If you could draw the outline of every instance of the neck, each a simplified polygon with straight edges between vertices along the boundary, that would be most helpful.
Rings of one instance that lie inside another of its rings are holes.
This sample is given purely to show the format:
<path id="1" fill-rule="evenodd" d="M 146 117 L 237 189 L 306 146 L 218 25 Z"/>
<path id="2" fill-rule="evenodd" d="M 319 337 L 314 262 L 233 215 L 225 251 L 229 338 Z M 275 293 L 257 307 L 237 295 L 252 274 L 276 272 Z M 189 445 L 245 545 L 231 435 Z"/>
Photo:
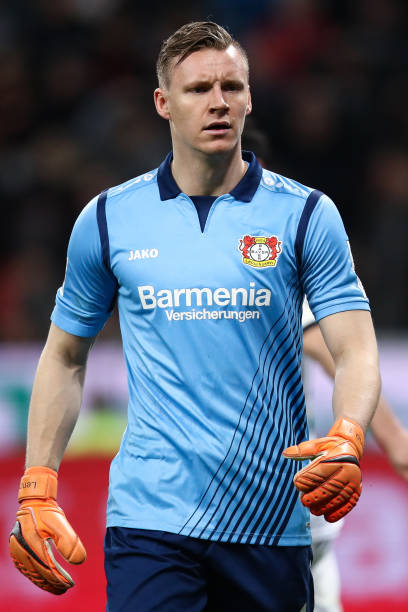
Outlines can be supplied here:
<path id="1" fill-rule="evenodd" d="M 230 192 L 238 183 L 246 172 L 247 168 L 246 163 L 242 160 L 241 147 L 239 146 L 232 151 L 227 153 L 208 155 L 198 152 L 193 153 L 189 151 L 187 156 L 175 148 L 173 151 L 173 159 L 171 168 L 174 179 L 181 190 L 188 195 L 197 195 L 219 196 Z"/>

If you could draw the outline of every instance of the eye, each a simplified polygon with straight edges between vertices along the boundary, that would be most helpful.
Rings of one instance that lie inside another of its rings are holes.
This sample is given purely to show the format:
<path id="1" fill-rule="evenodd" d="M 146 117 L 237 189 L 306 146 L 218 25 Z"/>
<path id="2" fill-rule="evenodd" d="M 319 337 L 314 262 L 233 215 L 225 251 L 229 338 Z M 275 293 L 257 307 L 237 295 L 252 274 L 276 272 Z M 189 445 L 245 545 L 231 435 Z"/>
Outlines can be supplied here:
<path id="1" fill-rule="evenodd" d="M 243 87 L 243 85 L 242 83 L 234 82 L 228 82 L 224 84 L 222 88 L 225 91 L 242 91 Z"/>
<path id="2" fill-rule="evenodd" d="M 199 94 L 207 92 L 209 89 L 209 87 L 205 85 L 198 85 L 191 87 L 188 91 Z"/>

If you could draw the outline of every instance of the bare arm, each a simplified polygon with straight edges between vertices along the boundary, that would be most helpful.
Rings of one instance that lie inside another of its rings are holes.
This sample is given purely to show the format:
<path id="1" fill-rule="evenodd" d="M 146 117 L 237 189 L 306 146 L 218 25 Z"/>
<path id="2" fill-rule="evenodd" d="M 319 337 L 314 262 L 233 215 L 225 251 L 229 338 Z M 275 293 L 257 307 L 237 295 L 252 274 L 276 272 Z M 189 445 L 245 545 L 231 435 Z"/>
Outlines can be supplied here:
<path id="1" fill-rule="evenodd" d="M 334 367 L 333 411 L 336 419 L 341 417 L 354 419 L 365 431 L 369 425 L 377 405 L 381 385 L 378 364 L 378 354 L 376 340 L 370 313 L 361 310 L 343 312 L 331 315 L 322 319 L 319 323 L 325 342 L 333 359 Z"/>
<path id="2" fill-rule="evenodd" d="M 311 459 L 310 463 L 298 471 L 294 478 L 294 484 L 301 493 L 301 501 L 314 515 L 323 515 L 328 522 L 334 522 L 345 516 L 356 504 L 361 494 L 361 470 L 359 464 L 364 444 L 364 430 L 368 427 L 377 404 L 380 388 L 377 345 L 370 314 L 366 311 L 350 311 L 331 315 L 320 321 L 320 327 L 334 366 L 333 411 L 336 418 L 326 437 L 304 441 L 284 449 L 283 456 L 289 459 L 300 460 Z M 330 362 L 325 362 L 326 366 L 330 370 Z"/>
<path id="3" fill-rule="evenodd" d="M 95 338 L 83 338 L 66 333 L 55 325 L 51 324 L 48 338 L 39 361 L 32 392 L 28 423 L 26 467 L 43 466 L 58 470 L 64 452 L 78 417 L 81 404 L 87 357 Z"/>
<path id="4" fill-rule="evenodd" d="M 379 400 L 377 409 L 371 423 L 371 429 L 378 444 L 383 449 L 394 468 L 402 477 L 408 480 L 408 430 L 404 428 L 392 411 L 386 399 L 381 395 Z"/>
<path id="5" fill-rule="evenodd" d="M 408 431 L 402 425 L 392 411 L 385 397 L 381 393 L 376 410 L 370 425 L 374 438 L 387 455 L 390 462 L 398 473 L 407 480 L 408 478 Z M 304 353 L 315 361 L 319 363 L 327 374 L 334 380 L 335 369 L 333 360 L 323 338 L 322 334 L 318 325 L 313 325 L 305 330 L 304 337 Z"/>

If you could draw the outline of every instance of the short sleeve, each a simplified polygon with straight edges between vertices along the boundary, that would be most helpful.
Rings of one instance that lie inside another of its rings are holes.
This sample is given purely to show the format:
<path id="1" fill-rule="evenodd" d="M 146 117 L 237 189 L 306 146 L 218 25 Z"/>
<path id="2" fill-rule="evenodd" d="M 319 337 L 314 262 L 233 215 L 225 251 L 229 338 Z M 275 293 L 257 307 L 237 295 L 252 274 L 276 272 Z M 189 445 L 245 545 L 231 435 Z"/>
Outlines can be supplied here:
<path id="1" fill-rule="evenodd" d="M 327 196 L 322 195 L 311 215 L 305 236 L 302 258 L 302 282 L 309 304 L 314 316 L 317 321 L 331 314 L 349 310 L 369 310 L 369 303 L 361 283 L 355 272 L 353 260 L 347 235 L 340 215 L 334 203 Z"/>
<path id="2" fill-rule="evenodd" d="M 63 285 L 57 291 L 55 307 L 51 316 L 53 323 L 68 333 L 84 337 L 91 337 L 95 335 L 101 330 L 112 311 L 117 289 L 116 279 L 103 263 L 100 238 L 97 221 L 97 198 L 94 198 L 83 210 L 79 216 L 73 228 L 68 247 L 66 272 Z"/>

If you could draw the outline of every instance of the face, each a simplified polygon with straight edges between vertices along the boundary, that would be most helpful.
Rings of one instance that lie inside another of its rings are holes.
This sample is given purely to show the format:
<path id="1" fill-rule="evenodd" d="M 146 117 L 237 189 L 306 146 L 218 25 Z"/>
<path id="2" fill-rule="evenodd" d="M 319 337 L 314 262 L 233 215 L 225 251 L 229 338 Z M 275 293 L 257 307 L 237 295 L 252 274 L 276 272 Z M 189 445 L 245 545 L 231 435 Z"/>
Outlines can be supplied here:
<path id="1" fill-rule="evenodd" d="M 228 152 L 238 146 L 246 117 L 251 111 L 251 101 L 246 63 L 239 50 L 232 45 L 225 50 L 205 49 L 194 52 L 171 70 L 169 87 L 165 89 L 158 88 L 154 93 L 157 112 L 164 118 L 169 120 L 174 149 L 186 148 L 208 154 Z"/>

